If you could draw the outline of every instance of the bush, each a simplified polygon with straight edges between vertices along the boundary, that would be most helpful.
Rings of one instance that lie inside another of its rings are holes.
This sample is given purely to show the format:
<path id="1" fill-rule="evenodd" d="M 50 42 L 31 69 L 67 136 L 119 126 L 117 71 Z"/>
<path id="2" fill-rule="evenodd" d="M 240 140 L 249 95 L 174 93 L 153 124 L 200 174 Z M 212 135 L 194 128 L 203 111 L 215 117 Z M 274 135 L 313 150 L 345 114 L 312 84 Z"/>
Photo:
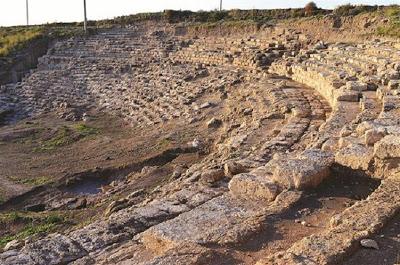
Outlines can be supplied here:
<path id="1" fill-rule="evenodd" d="M 315 14 L 318 9 L 317 5 L 313 2 L 309 2 L 304 8 L 305 14 L 306 16 L 310 16 L 314 14 Z"/>

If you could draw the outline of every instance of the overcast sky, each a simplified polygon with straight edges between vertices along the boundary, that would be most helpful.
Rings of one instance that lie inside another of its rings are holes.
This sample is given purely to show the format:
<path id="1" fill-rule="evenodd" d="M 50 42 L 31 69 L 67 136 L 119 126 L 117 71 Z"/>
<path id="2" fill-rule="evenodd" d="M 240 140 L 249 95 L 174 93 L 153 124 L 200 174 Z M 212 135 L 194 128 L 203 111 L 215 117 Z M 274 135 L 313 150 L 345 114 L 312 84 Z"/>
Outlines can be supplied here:
<path id="1" fill-rule="evenodd" d="M 132 14 L 140 12 L 146 12 L 161 11 L 165 9 L 200 10 L 207 10 L 216 9 L 219 5 L 219 0 L 120 0 L 87 0 L 89 19 L 93 19 L 112 18 L 116 16 Z M 83 0 L 28 0 L 30 8 L 30 18 L 31 24 L 39 24 L 49 22 L 64 22 L 81 21 L 83 16 Z M 309 0 L 281 0 L 277 1 L 269 0 L 224 0 L 224 9 L 230 9 L 234 8 L 245 9 L 257 8 L 261 9 L 274 8 L 303 7 Z M 25 0 L 0 0 L 0 26 L 20 25 L 26 23 L 25 12 Z M 347 3 L 358 4 L 383 5 L 396 3 L 400 3 L 400 0 L 315 0 L 318 6 L 325 8 L 333 8 L 338 5 Z"/>

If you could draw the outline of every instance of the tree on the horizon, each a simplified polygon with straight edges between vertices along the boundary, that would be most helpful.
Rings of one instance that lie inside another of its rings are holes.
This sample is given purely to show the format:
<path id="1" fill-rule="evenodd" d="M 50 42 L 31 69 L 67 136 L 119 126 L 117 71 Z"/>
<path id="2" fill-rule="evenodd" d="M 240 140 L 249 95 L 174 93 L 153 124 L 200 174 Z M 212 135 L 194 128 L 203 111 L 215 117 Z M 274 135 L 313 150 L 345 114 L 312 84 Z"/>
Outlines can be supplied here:
<path id="1" fill-rule="evenodd" d="M 310 2 L 304 7 L 305 15 L 310 16 L 308 15 L 313 15 L 318 9 L 318 8 L 315 2 Z"/>

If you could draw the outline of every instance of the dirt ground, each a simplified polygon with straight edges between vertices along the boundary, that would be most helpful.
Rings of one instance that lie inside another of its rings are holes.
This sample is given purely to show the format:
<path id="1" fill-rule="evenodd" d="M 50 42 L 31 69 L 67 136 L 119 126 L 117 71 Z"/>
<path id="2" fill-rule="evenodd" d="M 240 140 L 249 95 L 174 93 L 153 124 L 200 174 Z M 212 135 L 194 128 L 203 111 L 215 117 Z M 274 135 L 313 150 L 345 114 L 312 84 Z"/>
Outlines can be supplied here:
<path id="1" fill-rule="evenodd" d="M 187 167 L 201 160 L 207 151 L 207 143 L 214 140 L 215 134 L 208 131 L 203 122 L 182 125 L 170 123 L 139 128 L 130 127 L 120 118 L 101 113 L 92 113 L 90 122 L 69 122 L 62 120 L 51 114 L 31 120 L 25 120 L 13 125 L 3 127 L 0 136 L 0 193 L 1 197 L 0 212 L 0 222 L 5 227 L 0 234 L 0 245 L 8 241 L 7 237 L 23 238 L 27 229 L 47 226 L 49 217 L 55 216 L 63 220 L 50 227 L 50 231 L 69 229 L 74 226 L 80 226 L 101 215 L 110 203 L 135 191 L 152 189 L 161 183 L 170 181 L 169 177 L 176 167 L 181 166 Z M 200 139 L 206 144 L 201 152 L 189 148 L 194 139 Z M 126 182 L 123 189 L 118 188 L 116 183 Z M 136 200 L 144 200 L 144 195 Z M 56 200 L 62 204 L 55 204 Z"/>
<path id="2" fill-rule="evenodd" d="M 361 177 L 354 176 L 342 173 L 335 173 L 332 177 L 328 179 L 322 184 L 318 190 L 306 192 L 302 199 L 292 208 L 286 212 L 276 216 L 270 216 L 265 223 L 264 230 L 255 237 L 247 241 L 242 245 L 231 248 L 217 248 L 218 252 L 221 253 L 221 259 L 216 261 L 213 265 L 244 264 L 255 264 L 259 259 L 287 249 L 295 243 L 305 237 L 322 231 L 329 227 L 331 218 L 356 202 L 364 199 L 379 186 L 379 181 Z M 368 263 L 368 258 L 365 258 L 366 263 L 359 264 L 390 264 L 388 263 Z M 345 265 L 356 264 L 353 260 Z M 382 260 L 376 257 L 375 260 Z"/>

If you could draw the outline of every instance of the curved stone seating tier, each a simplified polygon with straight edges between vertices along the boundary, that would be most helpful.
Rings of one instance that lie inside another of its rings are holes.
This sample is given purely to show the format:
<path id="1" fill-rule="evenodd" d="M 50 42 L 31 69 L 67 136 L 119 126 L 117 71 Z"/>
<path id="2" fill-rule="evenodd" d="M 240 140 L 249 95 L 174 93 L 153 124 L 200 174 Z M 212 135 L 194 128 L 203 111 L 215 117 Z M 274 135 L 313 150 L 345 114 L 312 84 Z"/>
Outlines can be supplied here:
<path id="1" fill-rule="evenodd" d="M 339 264 L 354 248 L 358 241 L 375 233 L 400 210 L 399 181 L 400 153 L 400 111 L 398 50 L 389 43 L 370 42 L 362 45 L 348 44 L 322 44 L 312 47 L 300 42 L 301 34 L 290 31 L 278 33 L 273 37 L 239 39 L 222 37 L 185 40 L 158 31 L 151 33 L 138 28 L 108 31 L 85 39 L 72 39 L 56 45 L 40 62 L 39 68 L 17 85 L 2 87 L 0 101 L 31 115 L 67 102 L 95 107 L 123 117 L 134 125 L 142 126 L 182 118 L 185 122 L 201 113 L 201 100 L 219 90 L 219 101 L 226 111 L 221 119 L 220 137 L 210 155 L 184 172 L 180 177 L 161 187 L 142 203 L 124 208 L 90 224 L 61 235 L 56 233 L 27 244 L 17 251 L 10 251 L 0 254 L 0 264 L 63 264 L 71 262 L 84 264 L 188 264 L 190 259 L 204 262 L 216 249 L 241 243 L 261 232 L 268 217 L 284 213 L 301 199 L 303 190 L 314 188 L 331 175 L 332 167 L 343 167 L 357 173 L 383 179 L 380 187 L 367 198 L 356 203 L 332 218 L 330 227 L 295 243 L 286 250 L 261 259 L 257 264 L 299 264 L 299 258 L 306 264 Z M 140 254 L 147 249 L 150 253 L 147 261 L 140 260 Z M 233 114 L 239 118 L 236 122 L 230 118 Z M 52 263 L 45 259 L 46 255 L 52 257 Z"/>

